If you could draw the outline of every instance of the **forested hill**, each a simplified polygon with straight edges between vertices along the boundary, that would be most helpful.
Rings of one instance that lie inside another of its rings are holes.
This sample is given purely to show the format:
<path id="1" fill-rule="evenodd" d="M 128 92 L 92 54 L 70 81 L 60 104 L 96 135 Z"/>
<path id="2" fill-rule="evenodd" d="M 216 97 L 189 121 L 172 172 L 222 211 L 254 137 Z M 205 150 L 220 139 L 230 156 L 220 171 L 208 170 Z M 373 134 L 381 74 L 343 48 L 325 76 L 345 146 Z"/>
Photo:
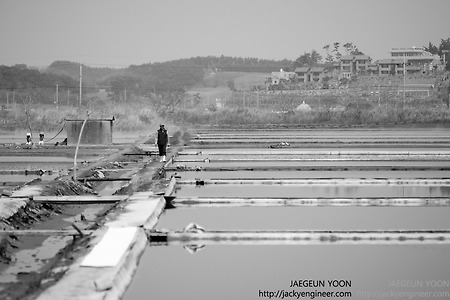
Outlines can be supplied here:
<path id="1" fill-rule="evenodd" d="M 244 58 L 220 56 L 221 57 L 209 56 L 175 60 L 166 62 L 135 65 L 119 69 L 104 67 L 99 68 L 91 66 L 82 65 L 82 77 L 83 91 L 87 92 L 102 88 L 107 89 L 110 94 L 121 93 L 125 90 L 131 94 L 142 95 L 171 91 L 182 91 L 202 83 L 206 75 L 212 72 L 254 72 L 268 73 L 282 69 L 289 69 L 294 62 L 287 60 L 278 61 L 254 58 Z M 36 101 L 53 101 L 49 96 L 57 85 L 65 90 L 70 90 L 70 93 L 75 93 L 79 90 L 80 70 L 80 64 L 76 62 L 64 61 L 55 61 L 45 70 L 35 70 L 24 65 L 6 66 L 0 66 L 0 90 L 19 92 L 26 89 L 34 89 L 34 92 L 45 89 L 47 96 L 36 97 Z"/>
<path id="2" fill-rule="evenodd" d="M 126 68 L 119 69 L 107 68 L 97 68 L 86 66 L 82 66 L 83 83 L 89 86 L 104 86 L 113 87 L 118 85 L 122 88 L 149 90 L 157 91 L 172 90 L 179 90 L 191 87 L 201 82 L 203 79 L 205 72 L 211 71 L 222 72 L 255 72 L 268 73 L 282 69 L 287 69 L 291 67 L 293 62 L 289 60 L 272 60 L 253 58 L 247 58 L 220 56 L 221 57 L 210 56 L 205 57 L 197 57 L 158 63 L 151 63 L 139 65 L 132 65 Z M 68 76 L 77 81 L 79 80 L 79 64 L 65 61 L 56 61 L 50 65 L 46 71 L 51 73 Z"/>
<path id="3" fill-rule="evenodd" d="M 57 85 L 67 87 L 72 87 L 77 86 L 77 82 L 68 76 L 49 73 L 43 73 L 34 69 L 30 69 L 25 65 L 17 65 L 10 67 L 1 65 L 0 68 L 0 90 L 22 90 L 26 89 L 49 88 L 53 88 Z"/>
<path id="4" fill-rule="evenodd" d="M 205 68 L 214 68 L 219 71 L 240 72 L 255 72 L 268 73 L 272 72 L 277 71 L 282 68 L 284 69 L 289 68 L 293 65 L 293 61 L 285 59 L 277 61 L 276 60 L 272 60 L 253 58 L 230 57 L 224 56 L 217 57 L 211 56 L 206 57 L 198 57 L 187 59 L 196 64 L 204 67 Z"/>
<path id="5" fill-rule="evenodd" d="M 80 72 L 80 64 L 76 62 L 64 61 L 55 61 L 44 71 L 48 73 L 56 74 L 70 77 L 74 80 L 79 82 Z M 96 85 L 96 83 L 104 78 L 120 72 L 122 71 L 112 68 L 103 68 L 93 67 L 82 65 L 82 74 L 83 82 L 86 82 L 90 85 Z"/>

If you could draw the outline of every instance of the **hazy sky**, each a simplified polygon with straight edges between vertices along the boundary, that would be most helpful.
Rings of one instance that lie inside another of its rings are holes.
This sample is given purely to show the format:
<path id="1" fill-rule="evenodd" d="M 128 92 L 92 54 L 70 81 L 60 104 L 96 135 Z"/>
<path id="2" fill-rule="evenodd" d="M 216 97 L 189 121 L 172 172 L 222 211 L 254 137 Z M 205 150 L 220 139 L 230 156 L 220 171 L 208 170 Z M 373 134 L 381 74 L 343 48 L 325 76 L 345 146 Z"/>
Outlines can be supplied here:
<path id="1" fill-rule="evenodd" d="M 135 64 L 151 63 L 198 56 L 219 56 L 254 57 L 268 59 L 295 59 L 314 48 L 325 56 L 322 47 L 327 44 L 352 42 L 362 51 L 374 59 L 387 58 L 389 49 L 396 47 L 425 46 L 430 42 L 439 46 L 441 39 L 450 38 L 450 0 L 242 0 L 16 0 L 0 0 L 0 65 L 13 65 L 19 63 L 43 67 L 56 60 L 68 60 L 89 65 L 119 67 Z"/>

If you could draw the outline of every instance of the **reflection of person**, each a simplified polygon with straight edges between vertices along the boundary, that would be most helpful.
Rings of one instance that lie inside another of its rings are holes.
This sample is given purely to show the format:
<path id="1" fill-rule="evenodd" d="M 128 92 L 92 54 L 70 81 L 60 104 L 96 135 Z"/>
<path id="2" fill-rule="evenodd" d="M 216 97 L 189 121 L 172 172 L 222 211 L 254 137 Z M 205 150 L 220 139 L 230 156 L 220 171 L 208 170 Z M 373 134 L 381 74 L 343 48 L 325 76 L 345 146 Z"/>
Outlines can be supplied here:
<path id="1" fill-rule="evenodd" d="M 165 125 L 161 124 L 159 130 L 157 130 L 157 136 L 156 134 L 155 144 L 157 144 L 159 152 L 160 160 L 160 162 L 165 162 L 166 160 L 166 148 L 168 144 L 168 136 L 167 129 L 163 126 Z"/>

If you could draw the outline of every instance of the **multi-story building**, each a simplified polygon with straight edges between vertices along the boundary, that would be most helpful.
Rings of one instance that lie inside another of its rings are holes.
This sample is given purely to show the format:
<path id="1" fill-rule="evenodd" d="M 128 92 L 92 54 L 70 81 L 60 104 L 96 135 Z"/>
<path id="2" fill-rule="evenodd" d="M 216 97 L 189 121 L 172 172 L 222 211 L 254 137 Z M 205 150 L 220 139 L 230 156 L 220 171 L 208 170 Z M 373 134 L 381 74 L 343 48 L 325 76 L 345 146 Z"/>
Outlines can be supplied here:
<path id="1" fill-rule="evenodd" d="M 378 73 L 380 76 L 395 75 L 403 75 L 405 71 L 407 74 L 415 74 L 420 73 L 425 74 L 432 70 L 436 66 L 440 64 L 440 59 L 438 55 L 433 55 L 422 47 L 412 47 L 408 48 L 393 48 L 390 52 L 392 57 L 385 59 L 377 60 L 378 69 Z"/>
<path id="2" fill-rule="evenodd" d="M 349 77 L 352 75 L 366 72 L 366 71 L 371 63 L 371 59 L 369 56 L 365 55 L 346 55 L 341 57 L 339 62 L 340 72 L 340 76 L 343 77 Z"/>
<path id="3" fill-rule="evenodd" d="M 322 81 L 325 76 L 326 76 L 325 69 L 326 68 L 320 67 L 299 67 L 295 69 L 295 73 L 299 81 L 304 83 L 311 82 L 318 82 Z"/>

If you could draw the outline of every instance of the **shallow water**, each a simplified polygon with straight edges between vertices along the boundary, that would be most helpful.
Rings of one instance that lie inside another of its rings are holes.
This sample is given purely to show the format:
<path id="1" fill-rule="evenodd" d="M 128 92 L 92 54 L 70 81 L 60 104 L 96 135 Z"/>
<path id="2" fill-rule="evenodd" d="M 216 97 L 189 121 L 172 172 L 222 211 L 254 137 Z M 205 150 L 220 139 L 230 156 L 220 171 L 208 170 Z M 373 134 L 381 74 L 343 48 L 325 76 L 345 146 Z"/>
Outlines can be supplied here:
<path id="1" fill-rule="evenodd" d="M 201 208 L 193 206 L 189 208 L 177 208 L 164 211 L 156 227 L 158 229 L 183 230 L 190 222 L 194 222 L 207 230 L 355 230 L 364 229 L 368 230 L 415 229 L 450 229 L 450 207 L 292 207 L 284 206 L 278 207 L 231 207 Z"/>
<path id="2" fill-rule="evenodd" d="M 303 185 L 287 184 L 283 185 L 267 184 L 252 184 L 248 185 L 236 184 L 220 184 L 218 185 L 213 184 L 204 186 L 190 185 L 182 185 L 176 188 L 176 197 L 191 197 L 195 196 L 200 197 L 272 197 L 321 198 L 357 198 L 380 197 L 446 197 L 450 196 L 450 187 L 440 186 L 426 186 L 402 185 L 404 186 L 374 184 L 372 185 L 328 185 Z"/>
<path id="3" fill-rule="evenodd" d="M 180 246 L 156 246 L 148 247 L 141 259 L 136 273 L 130 286 L 123 297 L 124 300 L 151 299 L 262 299 L 260 292 L 281 290 L 312 291 L 351 291 L 353 299 L 374 298 L 367 297 L 367 293 L 409 292 L 422 291 L 436 292 L 449 291 L 449 288 L 430 287 L 439 281 L 447 284 L 450 277 L 450 261 L 448 257 L 450 246 L 435 245 L 393 246 L 284 246 L 274 245 L 270 246 L 208 246 L 192 255 Z M 327 286 L 319 288 L 290 288 L 291 280 L 319 280 L 340 279 L 350 282 L 351 286 L 343 288 L 331 288 Z M 413 287 L 402 287 L 409 281 Z"/>
<path id="4" fill-rule="evenodd" d="M 435 298 L 439 296 L 416 297 L 413 293 L 450 291 L 450 261 L 448 257 L 450 246 L 433 244 L 399 245 L 264 245 L 208 245 L 193 254 L 179 245 L 157 246 L 149 244 L 139 263 L 135 276 L 124 296 L 125 300 L 149 298 L 164 299 L 268 299 L 259 292 L 284 290 L 290 292 L 290 281 L 305 279 L 322 280 L 341 279 L 352 284 L 346 288 L 339 289 L 323 287 L 318 291 L 352 291 L 352 299 L 379 298 L 414 299 Z M 174 160 L 172 167 L 199 167 L 199 172 L 179 170 L 168 172 L 167 177 L 177 173 L 179 180 L 263 179 L 342 178 L 356 179 L 361 178 L 440 179 L 449 177 L 450 160 L 438 153 L 450 154 L 442 144 L 448 144 L 450 135 L 448 130 L 399 130 L 378 129 L 374 130 L 306 130 L 266 131 L 248 130 L 235 132 L 199 130 L 198 140 L 204 138 L 206 143 L 217 142 L 216 149 L 203 149 L 197 142 Z M 202 207 L 194 205 L 165 210 L 156 226 L 157 230 L 181 230 L 192 221 L 207 230 L 424 230 L 448 230 L 450 226 L 450 207 L 348 206 L 276 206 Z M 450 197 L 450 187 L 433 184 L 258 184 L 229 184 L 176 185 L 175 196 L 180 199 L 184 197 L 317 198 L 335 199 L 339 198 L 408 197 Z M 271 142 L 293 140 L 307 147 L 272 149 L 267 147 Z M 327 156 L 325 152 L 340 151 L 360 156 Z M 225 149 L 218 148 L 228 140 L 243 148 Z M 235 143 L 262 141 L 259 149 Z M 427 153 L 435 156 L 409 157 L 408 153 Z M 360 141 L 376 143 L 376 147 L 365 146 Z M 295 288 L 296 291 L 311 291 L 311 288 Z M 439 284 L 449 285 L 445 288 L 437 288 Z M 368 151 L 378 155 L 367 156 Z"/>

